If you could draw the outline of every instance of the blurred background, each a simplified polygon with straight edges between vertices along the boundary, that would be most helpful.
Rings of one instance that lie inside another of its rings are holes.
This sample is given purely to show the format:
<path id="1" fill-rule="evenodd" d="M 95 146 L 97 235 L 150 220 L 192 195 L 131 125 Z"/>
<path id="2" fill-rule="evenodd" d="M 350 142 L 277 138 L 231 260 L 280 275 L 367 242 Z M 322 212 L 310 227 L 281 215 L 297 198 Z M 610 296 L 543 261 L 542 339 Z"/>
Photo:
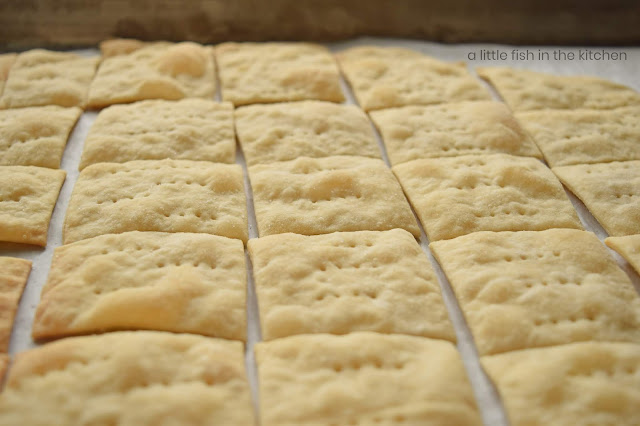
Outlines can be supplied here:
<path id="1" fill-rule="evenodd" d="M 146 40 L 190 40 L 205 43 L 233 40 L 307 40 L 332 41 L 363 35 L 412 38 L 448 42 L 496 42 L 516 44 L 611 45 L 638 45 L 640 41 L 640 0 L 580 1 L 554 0 L 327 0 L 159 0 L 0 0 L 0 50 L 12 50 L 39 47 L 55 48 L 92 46 L 107 38 L 124 37 Z"/>

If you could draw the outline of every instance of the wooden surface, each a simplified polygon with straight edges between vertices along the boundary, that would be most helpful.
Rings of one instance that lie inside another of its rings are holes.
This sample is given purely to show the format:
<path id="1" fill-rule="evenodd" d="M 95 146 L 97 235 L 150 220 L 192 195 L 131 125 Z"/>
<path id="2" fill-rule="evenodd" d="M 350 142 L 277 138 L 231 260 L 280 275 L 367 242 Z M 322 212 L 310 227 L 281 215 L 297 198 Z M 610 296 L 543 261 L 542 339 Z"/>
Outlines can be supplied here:
<path id="1" fill-rule="evenodd" d="M 23 0 L 0 0 L 0 50 L 10 50 L 36 47 L 74 47 L 94 45 L 105 38 L 126 37 L 148 40 L 191 40 L 208 43 L 230 40 L 334 40 L 364 35 L 417 38 L 437 41 L 456 42 L 473 41 L 539 44 L 637 44 L 640 40 L 640 4 L 637 0 L 584 1 L 444 0 L 273 0 L 267 1 L 245 0 Z"/>

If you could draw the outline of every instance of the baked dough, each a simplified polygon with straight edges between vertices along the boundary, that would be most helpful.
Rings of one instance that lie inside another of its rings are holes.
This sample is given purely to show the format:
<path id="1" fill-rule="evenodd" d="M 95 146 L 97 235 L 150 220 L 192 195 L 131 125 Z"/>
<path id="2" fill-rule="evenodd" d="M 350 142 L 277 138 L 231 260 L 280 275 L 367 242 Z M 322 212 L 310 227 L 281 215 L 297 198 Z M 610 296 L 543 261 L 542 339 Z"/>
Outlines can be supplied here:
<path id="1" fill-rule="evenodd" d="M 25 259 L 9 257 L 0 257 L 0 353 L 4 352 L 8 352 L 11 334 L 20 299 L 25 287 L 31 270 L 32 262 Z M 0 371 L 0 382 L 2 379 L 2 371 Z"/>

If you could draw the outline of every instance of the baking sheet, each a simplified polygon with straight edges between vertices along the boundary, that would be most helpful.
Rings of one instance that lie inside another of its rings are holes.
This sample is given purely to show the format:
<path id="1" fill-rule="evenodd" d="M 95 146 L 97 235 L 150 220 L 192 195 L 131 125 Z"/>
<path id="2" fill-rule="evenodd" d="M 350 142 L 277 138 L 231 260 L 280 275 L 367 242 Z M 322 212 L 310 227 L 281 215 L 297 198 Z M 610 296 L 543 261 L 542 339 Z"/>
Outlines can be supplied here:
<path id="1" fill-rule="evenodd" d="M 512 46 L 485 44 L 467 44 L 449 45 L 411 40 L 372 38 L 361 38 L 354 40 L 328 44 L 329 49 L 336 51 L 359 45 L 396 46 L 410 48 L 443 60 L 456 61 L 466 61 L 471 69 L 477 66 L 499 65 L 567 75 L 580 74 L 600 76 L 629 86 L 640 91 L 640 51 L 640 47 L 612 48 L 573 48 L 526 46 Z M 78 122 L 66 147 L 61 166 L 68 173 L 52 216 L 47 247 L 43 248 L 18 244 L 0 243 L 0 255 L 25 258 L 33 261 L 33 268 L 19 307 L 10 345 L 10 354 L 15 354 L 36 346 L 31 337 L 31 325 L 42 288 L 46 281 L 54 248 L 61 246 L 63 221 L 71 193 L 78 176 L 78 166 L 85 137 L 96 116 L 97 112 L 84 112 Z M 500 426 L 509 424 L 495 389 L 479 366 L 478 356 L 469 331 L 458 306 L 449 283 L 428 249 L 428 241 L 422 229 L 421 245 L 435 268 L 443 291 L 444 300 L 455 328 L 458 339 L 458 346 L 471 381 L 485 425 Z M 255 343 L 261 340 L 255 291 L 249 257 L 245 253 L 249 270 L 248 305 L 248 341 L 246 355 L 246 365 L 257 411 L 257 377 L 252 348 Z M 593 231 L 602 240 L 608 235 L 574 195 L 569 195 L 586 230 Z M 239 148 L 235 159 L 244 169 L 249 215 L 249 238 L 257 238 L 257 232 L 251 191 L 248 184 L 244 158 Z M 581 51 L 626 55 L 626 60 L 580 60 Z M 632 279 L 636 288 L 640 293 L 640 278 L 620 256 L 610 250 L 620 265 Z M 355 103 L 352 93 L 343 80 L 342 84 L 349 103 Z M 523 54 L 535 57 L 533 60 L 514 60 L 513 55 Z M 75 51 L 84 55 L 98 55 L 97 49 Z M 382 142 L 377 134 L 385 162 L 389 165 Z M 574 53 L 574 59 L 568 59 L 568 53 Z M 549 55 L 549 59 L 539 60 L 545 54 Z M 220 100 L 219 89 L 215 99 Z M 563 59 L 553 59 L 557 57 L 562 55 Z"/>

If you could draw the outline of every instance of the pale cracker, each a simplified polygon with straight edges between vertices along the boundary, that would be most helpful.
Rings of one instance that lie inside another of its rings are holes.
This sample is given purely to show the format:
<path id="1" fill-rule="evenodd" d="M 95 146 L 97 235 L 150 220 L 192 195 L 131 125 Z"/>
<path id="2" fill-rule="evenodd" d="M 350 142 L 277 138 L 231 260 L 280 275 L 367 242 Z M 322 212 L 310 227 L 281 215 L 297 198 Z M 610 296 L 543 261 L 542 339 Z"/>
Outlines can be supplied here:
<path id="1" fill-rule="evenodd" d="M 0 382 L 1 384 L 3 380 L 7 370 L 8 365 L 10 361 L 10 357 L 6 354 L 0 354 Z"/>
<path id="2" fill-rule="evenodd" d="M 456 341 L 441 294 L 439 285 L 430 263 L 413 236 L 405 230 L 395 229 L 388 231 L 364 231 L 312 236 L 283 234 L 250 240 L 248 246 L 251 257 L 259 308 L 262 335 L 265 341 L 296 334 L 315 333 L 345 334 L 355 331 L 408 334 Z"/>
<path id="3" fill-rule="evenodd" d="M 362 157 L 337 156 L 317 159 L 302 157 L 295 160 L 248 167 L 253 194 L 255 212 L 260 236 L 291 232 L 305 235 L 324 234 L 338 231 L 385 230 L 400 228 L 407 230 L 417 237 L 420 232 L 414 216 L 399 184 L 381 160 Z"/>
<path id="4" fill-rule="evenodd" d="M 0 108 L 16 108 L 33 106 L 56 105 L 67 107 L 77 106 L 83 108 L 86 104 L 86 100 L 89 87 L 95 73 L 99 57 L 84 57 L 70 52 L 56 52 L 37 49 L 19 54 L 11 69 L 0 102 Z"/>
<path id="5" fill-rule="evenodd" d="M 264 103 L 305 100 L 311 99 L 338 102 L 344 101 L 344 96 L 340 87 L 338 66 L 326 47 L 317 44 L 305 43 L 224 43 L 217 46 L 215 51 L 220 75 L 222 99 L 233 103 L 237 106 L 255 103 Z"/>
<path id="6" fill-rule="evenodd" d="M 552 167 L 577 164 L 612 162 L 610 161 L 640 160 L 640 128 L 637 124 L 640 120 L 640 105 L 603 111 L 581 109 L 568 111 L 546 110 L 517 113 L 516 117 L 531 135 L 543 153 L 546 161 Z"/>
<path id="7" fill-rule="evenodd" d="M 134 160 L 155 160 L 168 158 L 229 163 L 233 163 L 235 159 L 235 135 L 233 119 L 233 106 L 229 103 L 221 103 L 200 99 L 185 99 L 178 101 L 152 100 L 138 102 L 127 105 L 114 105 L 103 110 L 99 113 L 86 138 L 79 168 L 82 169 L 91 164 L 102 162 L 110 162 L 121 163 Z"/>
<path id="8" fill-rule="evenodd" d="M 18 109 L 0 110 L 0 165 L 12 165 L 35 166 L 53 168 L 59 168 L 65 147 L 70 134 L 82 112 L 78 107 L 66 108 L 53 106 L 20 108 Z"/>
<path id="9" fill-rule="evenodd" d="M 174 100 L 190 97 L 213 99 L 215 92 L 215 71 L 212 48 L 189 42 L 173 44 L 159 43 L 149 45 L 127 54 L 109 57 L 103 61 L 91 85 L 89 96 L 89 106 L 93 108 L 101 108 L 110 104 L 125 103 L 148 99 L 161 99 Z"/>
<path id="10" fill-rule="evenodd" d="M 637 426 L 640 422 L 640 375 L 637 370 L 640 363 L 640 345 L 624 343 L 584 342 L 553 347 L 520 351 L 481 358 L 484 368 L 497 386 L 512 426 L 544 425 L 549 426 L 584 425 Z"/>
<path id="11" fill-rule="evenodd" d="M 542 230 L 552 228 L 582 228 L 578 217 L 560 183 L 546 166 L 536 159 L 499 154 L 492 154 L 416 160 L 398 165 L 393 169 L 424 227 L 430 241 L 448 239 L 478 231 L 501 231 Z"/>
<path id="12" fill-rule="evenodd" d="M 581 200 L 610 236 L 620 236 L 636 234 L 640 233 L 640 161 L 627 161 L 598 164 L 555 167 L 552 170 L 569 189 L 573 193 Z"/>
<path id="13" fill-rule="evenodd" d="M 195 425 L 225 425 L 254 426 L 254 418 L 249 387 L 246 376 L 242 343 L 193 335 L 146 331 L 142 332 L 118 332 L 95 336 L 69 338 L 50 343 L 17 355 L 13 363 L 4 392 L 0 396 L 0 424 L 40 426 L 51 425 Z"/>
<path id="14" fill-rule="evenodd" d="M 50 219 L 61 188 L 66 176 L 66 171 L 29 166 L 0 166 L 0 241 L 4 241 L 39 245 L 44 247 L 47 242 L 47 237 Z"/>
<path id="15" fill-rule="evenodd" d="M 421 158 L 446 157 L 475 154 L 505 153 L 515 155 L 542 158 L 542 155 L 531 138 L 518 123 L 504 103 L 489 101 L 471 101 L 430 106 L 410 106 L 373 111 L 369 114 L 381 134 L 391 163 L 397 164 Z"/>
<path id="16" fill-rule="evenodd" d="M 15 61 L 17 54 L 13 53 L 8 53 L 4 54 L 0 54 L 0 95 L 2 95 L 6 81 L 7 81 L 10 70 Z"/>
<path id="17" fill-rule="evenodd" d="M 635 235 L 632 235 L 620 237 L 610 237 L 605 240 L 606 245 L 617 252 L 626 259 L 629 264 L 640 274 L 640 233 Z"/>
<path id="18" fill-rule="evenodd" d="M 640 93 L 626 86 L 596 77 L 584 76 L 563 76 L 512 68 L 496 67 L 481 67 L 476 69 L 478 75 L 489 82 L 499 93 L 513 111 L 524 111 L 546 109 L 576 109 L 580 108 L 597 109 L 609 109 L 640 104 Z"/>
<path id="19" fill-rule="evenodd" d="M 47 283 L 43 289 L 31 332 L 35 339 L 45 339 L 77 334 L 85 334 L 122 329 L 141 329 L 193 333 L 230 339 L 246 340 L 246 275 L 244 251 L 242 241 L 212 235 L 187 233 L 127 232 L 94 237 L 56 248 Z"/>
<path id="20" fill-rule="evenodd" d="M 9 257 L 0 257 L 0 353 L 4 352 L 8 352 L 11 333 L 19 302 L 28 279 L 31 270 L 32 262 L 25 259 Z M 2 378 L 2 374 L 0 372 L 0 382 Z"/>
<path id="21" fill-rule="evenodd" d="M 113 163 L 94 164 L 84 169 L 80 174 L 70 200 L 64 224 L 63 239 L 65 244 L 99 235 L 132 231 L 187 232 L 209 233 L 247 241 L 248 235 L 247 211 L 241 166 L 182 160 L 159 160 L 155 161 L 133 161 L 121 164 Z"/>
<path id="22" fill-rule="evenodd" d="M 468 71 L 465 64 L 461 62 L 443 62 L 408 49 L 392 47 L 362 46 L 348 49 L 337 53 L 338 62 L 360 105 L 365 111 L 410 105 L 423 105 L 470 100 L 491 100 L 489 92 Z"/>
<path id="23" fill-rule="evenodd" d="M 482 424 L 460 356 L 451 342 L 412 336 L 388 335 L 366 332 L 358 332 L 342 336 L 321 334 L 296 336 L 260 343 L 255 346 L 260 388 L 260 413 L 262 426 L 325 425 L 392 425 L 431 426 L 454 425 L 461 426 Z"/>
<path id="24" fill-rule="evenodd" d="M 235 112 L 235 122 L 239 140 L 248 165 L 292 160 L 302 156 L 317 158 L 338 155 L 351 155 L 382 158 L 369 120 L 361 109 L 352 105 L 341 105 L 329 102 L 315 101 L 302 101 L 267 105 L 256 105 L 239 108 Z"/>
<path id="25" fill-rule="evenodd" d="M 588 340 L 640 342 L 640 299 L 628 277 L 619 267 L 593 233 L 567 228 L 532 232 L 479 232 L 449 240 L 431 243 L 431 247 L 453 288 L 481 355 Z"/>

